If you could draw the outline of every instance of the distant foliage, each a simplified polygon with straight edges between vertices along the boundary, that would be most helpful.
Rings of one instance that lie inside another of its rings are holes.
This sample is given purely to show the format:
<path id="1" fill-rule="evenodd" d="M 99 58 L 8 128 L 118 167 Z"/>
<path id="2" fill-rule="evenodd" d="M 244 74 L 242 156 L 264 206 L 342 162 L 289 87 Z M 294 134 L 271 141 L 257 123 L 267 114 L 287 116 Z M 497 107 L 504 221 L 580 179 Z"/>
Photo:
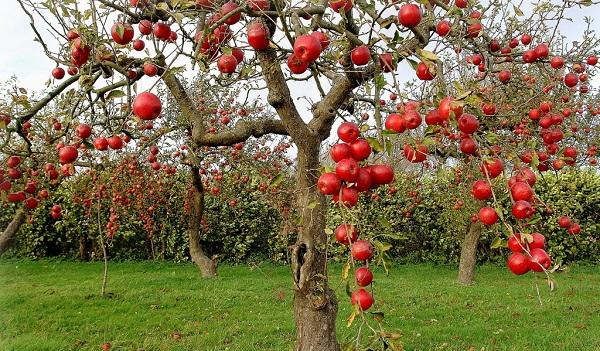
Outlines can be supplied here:
<path id="1" fill-rule="evenodd" d="M 399 176 L 393 187 L 381 187 L 371 195 L 376 201 L 362 201 L 359 205 L 361 217 L 359 231 L 361 236 L 375 239 L 376 245 L 383 245 L 392 261 L 407 262 L 458 263 L 461 241 L 479 205 L 461 186 L 453 186 L 453 175 L 447 173 L 423 177 L 419 181 L 406 175 Z M 218 197 L 207 192 L 202 244 L 210 255 L 220 255 L 220 260 L 236 263 L 260 261 L 286 262 L 288 247 L 294 242 L 297 223 L 290 211 L 273 206 L 273 195 L 268 191 L 251 191 L 253 187 L 225 178 Z M 539 217 L 530 224 L 531 232 L 540 232 L 546 236 L 548 251 L 556 262 L 567 263 L 577 261 L 600 262 L 600 175 L 593 171 L 562 172 L 557 175 L 548 173 L 535 184 L 536 193 L 544 203 L 552 205 L 550 211 L 538 210 Z M 48 215 L 53 202 L 47 202 L 32 214 L 32 220 L 21 228 L 12 247 L 6 255 L 31 258 L 50 257 L 81 258 L 83 247 L 92 253 L 84 259 L 99 259 L 101 255 L 95 218 L 87 215 L 85 205 L 72 202 L 73 184 L 66 183 L 55 192 L 53 201 L 63 206 L 63 218 L 57 222 Z M 176 185 L 169 189 L 168 209 L 157 209 L 155 219 L 157 229 L 149 239 L 140 220 L 122 220 L 108 251 L 112 259 L 125 260 L 161 259 L 179 262 L 189 260 L 183 196 L 169 196 L 186 192 L 188 184 L 185 175 L 178 172 L 174 177 Z M 504 262 L 507 249 L 503 248 L 506 236 L 499 225 L 483 228 L 478 257 L 481 261 Z M 567 215 L 582 226 L 580 235 L 571 235 L 557 224 L 559 215 Z M 332 206 L 329 211 L 327 232 L 333 231 L 338 224 L 352 219 L 344 219 L 338 210 Z M 2 209 L 0 221 L 3 227 L 10 221 L 15 207 L 5 205 Z M 343 259 L 342 247 L 330 244 L 330 257 Z M 497 191 L 501 202 L 510 201 L 508 197 Z M 461 200 L 465 202 L 458 208 L 456 204 Z M 103 222 L 109 216 L 102 212 Z"/>

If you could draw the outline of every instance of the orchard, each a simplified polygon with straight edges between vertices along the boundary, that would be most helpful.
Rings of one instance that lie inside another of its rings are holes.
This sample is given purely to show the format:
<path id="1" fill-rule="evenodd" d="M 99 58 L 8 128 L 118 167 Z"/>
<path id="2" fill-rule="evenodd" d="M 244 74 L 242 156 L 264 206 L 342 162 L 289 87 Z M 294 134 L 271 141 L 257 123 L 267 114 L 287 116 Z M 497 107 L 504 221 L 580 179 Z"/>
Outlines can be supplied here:
<path id="1" fill-rule="evenodd" d="M 382 282 L 403 253 L 428 251 L 442 257 L 453 241 L 460 285 L 473 285 L 477 262 L 503 261 L 505 282 L 526 277 L 537 302 L 556 289 L 555 275 L 568 269 L 569 260 L 581 253 L 598 252 L 599 228 L 598 148 L 600 143 L 599 40 L 590 17 L 572 21 L 570 14 L 600 12 L 599 1 L 411 0 L 390 2 L 355 0 L 307 1 L 261 0 L 66 0 L 62 1 L 16 0 L 29 25 L 27 38 L 33 38 L 47 58 L 47 83 L 41 92 L 29 91 L 12 79 L 4 83 L 0 106 L 0 197 L 5 228 L 0 239 L 0 253 L 38 250 L 48 231 L 71 238 L 52 250 L 65 253 L 71 239 L 79 243 L 78 259 L 103 261 L 102 297 L 110 297 L 109 264 L 112 254 L 128 252 L 137 259 L 191 259 L 202 277 L 219 279 L 218 262 L 239 263 L 261 255 L 288 266 L 294 330 L 294 351 L 403 350 L 403 335 L 383 317 L 398 307 L 377 300 L 390 287 Z M 342 338 L 336 323 L 340 308 L 348 312 L 343 318 L 353 333 Z M 405 238 L 422 232 L 419 248 L 411 248 Z M 435 243 L 429 232 L 452 233 Z M 340 265 L 340 275 L 332 278 L 331 265 Z M 580 257 L 597 264 L 597 257 Z"/>

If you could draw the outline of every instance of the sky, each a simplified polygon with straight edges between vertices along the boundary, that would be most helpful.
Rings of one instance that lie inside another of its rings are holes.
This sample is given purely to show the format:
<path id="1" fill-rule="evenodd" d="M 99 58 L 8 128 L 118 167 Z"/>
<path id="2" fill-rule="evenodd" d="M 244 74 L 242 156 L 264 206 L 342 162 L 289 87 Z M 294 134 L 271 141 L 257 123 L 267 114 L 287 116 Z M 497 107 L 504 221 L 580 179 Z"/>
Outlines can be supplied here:
<path id="1" fill-rule="evenodd" d="M 54 63 L 46 58 L 39 43 L 33 41 L 34 34 L 29 25 L 29 20 L 15 0 L 4 0 L 3 5 L 3 10 L 0 16 L 0 33 L 6 33 L 0 37 L 0 46 L 3 50 L 0 56 L 0 83 L 8 80 L 11 76 L 17 75 L 19 86 L 36 91 L 42 90 L 50 75 L 50 71 L 54 68 Z M 560 28 L 561 33 L 568 37 L 569 41 L 576 40 L 582 33 L 584 26 L 582 20 L 584 16 L 600 13 L 600 4 L 593 7 L 584 7 L 580 9 L 572 9 L 567 12 L 567 17 L 573 18 L 573 22 L 565 22 Z M 292 87 L 292 94 L 299 98 L 312 89 Z M 531 8 L 531 1 L 525 0 L 526 5 L 522 9 L 526 17 Z M 593 28 L 600 33 L 600 19 L 593 24 Z M 404 67 L 400 67 L 401 72 L 406 73 L 411 72 L 406 63 Z M 399 74 L 403 76 L 409 74 Z"/>

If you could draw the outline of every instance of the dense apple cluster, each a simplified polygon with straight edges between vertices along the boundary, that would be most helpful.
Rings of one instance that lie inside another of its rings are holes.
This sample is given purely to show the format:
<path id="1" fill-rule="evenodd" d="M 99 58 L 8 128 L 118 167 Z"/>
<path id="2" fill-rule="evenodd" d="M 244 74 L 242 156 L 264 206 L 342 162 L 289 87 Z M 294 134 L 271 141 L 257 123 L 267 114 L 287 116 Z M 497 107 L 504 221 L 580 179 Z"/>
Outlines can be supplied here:
<path id="1" fill-rule="evenodd" d="M 317 184 L 319 191 L 325 195 L 333 195 L 333 201 L 341 203 L 345 206 L 350 208 L 356 205 L 359 197 L 359 193 L 364 192 L 382 185 L 391 183 L 394 179 L 394 172 L 391 166 L 385 164 L 361 166 L 359 163 L 364 161 L 371 155 L 372 149 L 367 139 L 359 138 L 360 131 L 357 125 L 351 122 L 344 122 L 339 127 L 337 133 L 342 142 L 335 145 L 331 148 L 330 153 L 332 160 L 336 163 L 334 172 L 328 172 L 321 175 Z"/>
<path id="2" fill-rule="evenodd" d="M 37 170 L 33 170 L 23 164 L 23 159 L 21 156 L 13 155 L 7 158 L 5 163 L 6 169 L 0 168 L 0 193 L 6 202 L 11 203 L 23 203 L 26 209 L 33 210 L 39 206 L 40 202 L 48 198 L 50 192 L 46 189 L 40 189 L 43 185 L 56 184 L 59 174 L 54 165 L 49 163 L 44 166 L 44 174 Z M 60 218 L 60 207 L 51 213 L 54 218 Z"/>
<path id="3" fill-rule="evenodd" d="M 328 172 L 321 175 L 317 184 L 319 191 L 325 195 L 333 195 L 333 201 L 351 209 L 358 203 L 359 193 L 366 192 L 379 186 L 392 183 L 394 179 L 394 172 L 391 166 L 383 164 L 361 166 L 359 162 L 366 162 L 373 150 L 367 140 L 360 137 L 360 131 L 358 126 L 351 122 L 344 122 L 338 127 L 337 134 L 342 142 L 334 145 L 330 151 L 331 158 L 336 163 L 334 172 Z M 335 238 L 341 245 L 350 245 L 351 256 L 354 261 L 366 262 L 373 257 L 373 248 L 368 240 L 358 240 L 358 232 L 353 224 L 340 224 L 335 231 Z M 359 289 L 352 294 L 351 300 L 352 304 L 358 304 L 361 310 L 368 310 L 374 302 L 372 295 L 363 287 L 370 285 L 373 278 L 372 272 L 366 267 L 362 267 L 355 270 L 355 279 Z"/>

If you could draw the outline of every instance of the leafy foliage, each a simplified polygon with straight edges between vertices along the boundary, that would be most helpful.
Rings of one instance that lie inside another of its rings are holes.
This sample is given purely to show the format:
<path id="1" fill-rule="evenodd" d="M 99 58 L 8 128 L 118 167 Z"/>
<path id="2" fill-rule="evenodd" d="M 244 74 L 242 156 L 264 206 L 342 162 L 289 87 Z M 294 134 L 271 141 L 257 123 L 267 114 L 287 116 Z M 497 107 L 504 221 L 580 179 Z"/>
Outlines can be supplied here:
<path id="1" fill-rule="evenodd" d="M 470 222 L 471 213 L 475 213 L 478 205 L 469 194 L 462 194 L 464 187 L 452 187 L 453 176 L 446 172 L 422 178 L 419 182 L 405 174 L 394 186 L 378 188 L 372 195 L 378 201 L 362 201 L 359 205 L 362 216 L 359 228 L 361 237 L 372 238 L 382 245 L 392 244 L 387 253 L 392 260 L 402 262 L 457 263 L 460 256 L 460 244 Z M 264 260 L 282 262 L 287 260 L 287 249 L 294 237 L 294 229 L 287 209 L 282 210 L 273 206 L 273 193 L 250 190 L 257 184 L 246 186 L 227 177 L 221 183 L 221 192 L 218 196 L 207 195 L 202 243 L 209 253 L 219 255 L 222 260 L 237 263 Z M 600 262 L 600 216 L 597 210 L 600 205 L 600 175 L 592 171 L 583 170 L 548 174 L 539 180 L 535 187 L 537 194 L 544 203 L 551 204 L 551 212 L 542 211 L 540 220 L 531 226 L 531 231 L 543 233 L 547 239 L 548 250 L 556 262 L 590 261 Z M 54 200 L 62 204 L 64 212 L 63 218 L 56 222 L 49 217 L 51 202 L 32 213 L 33 221 L 22 226 L 13 246 L 7 255 L 36 258 L 54 256 L 71 258 L 80 257 L 81 240 L 90 240 L 92 259 L 101 257 L 101 248 L 96 241 L 97 229 L 89 220 L 82 205 L 72 202 L 73 185 L 67 182 L 56 191 Z M 185 193 L 187 186 L 186 177 L 178 171 L 174 176 L 174 185 L 163 196 L 170 197 L 169 210 L 158 209 L 155 219 L 160 229 L 149 239 L 140 220 L 122 220 L 109 251 L 112 258 L 123 260 L 156 258 L 180 262 L 188 260 L 188 246 L 182 196 L 170 196 L 176 193 Z M 478 257 L 480 261 L 504 262 L 506 256 L 505 249 L 490 248 L 496 237 L 507 239 L 499 232 L 499 225 L 483 229 Z M 568 215 L 582 225 L 582 233 L 576 237 L 557 225 L 559 215 Z M 343 219 L 339 209 L 331 207 L 329 211 L 327 232 L 332 231 Z M 14 211 L 13 205 L 4 205 L 0 220 L 3 226 L 9 222 Z M 340 246 L 332 244 L 329 249 L 331 257 L 341 260 L 345 257 Z M 456 209 L 455 203 L 465 198 L 463 207 Z M 234 197 L 237 201 L 233 207 L 230 199 Z M 501 201 L 510 201 L 507 196 Z"/>

